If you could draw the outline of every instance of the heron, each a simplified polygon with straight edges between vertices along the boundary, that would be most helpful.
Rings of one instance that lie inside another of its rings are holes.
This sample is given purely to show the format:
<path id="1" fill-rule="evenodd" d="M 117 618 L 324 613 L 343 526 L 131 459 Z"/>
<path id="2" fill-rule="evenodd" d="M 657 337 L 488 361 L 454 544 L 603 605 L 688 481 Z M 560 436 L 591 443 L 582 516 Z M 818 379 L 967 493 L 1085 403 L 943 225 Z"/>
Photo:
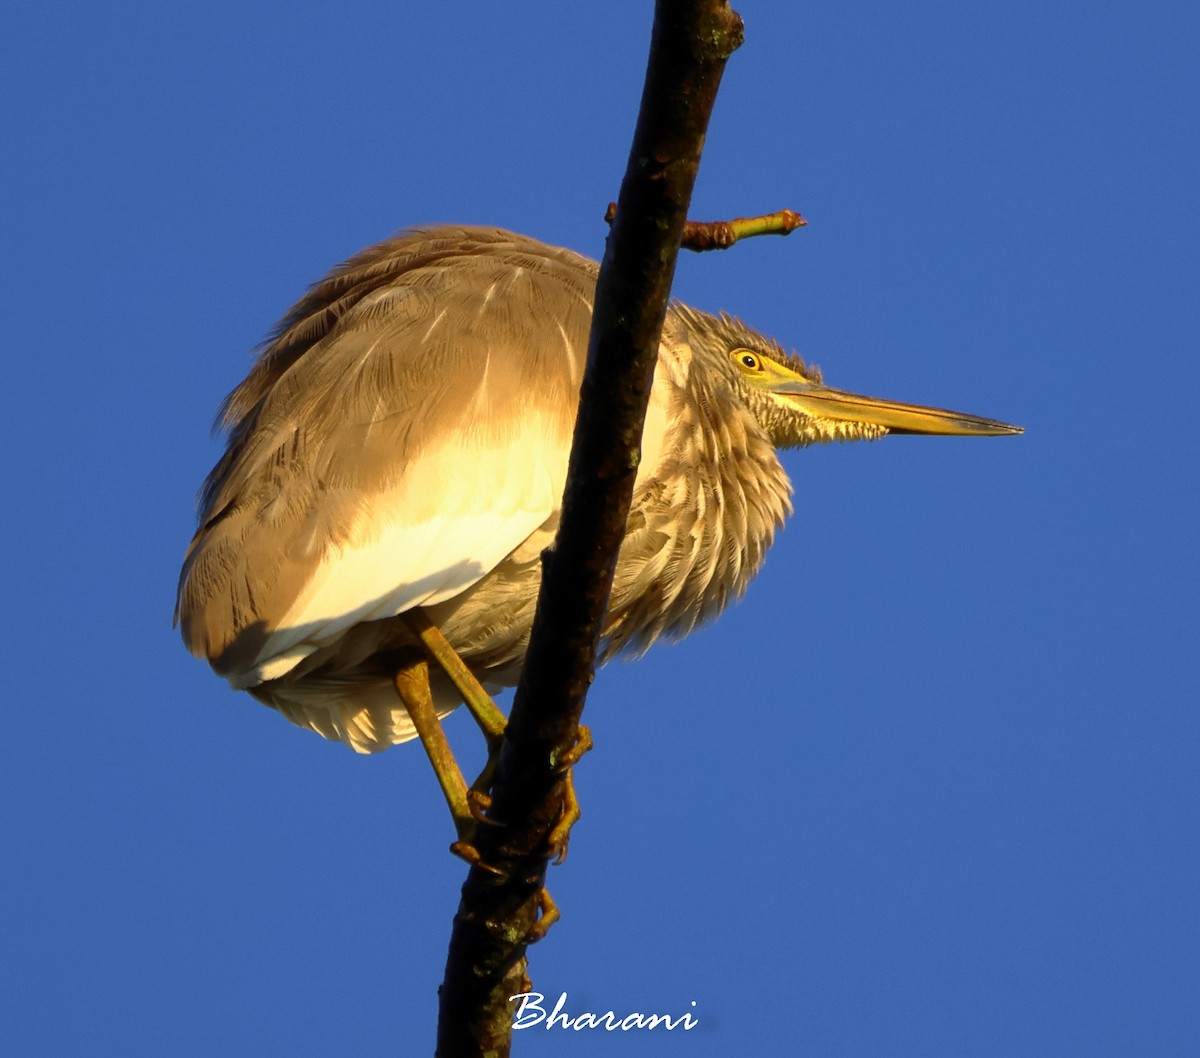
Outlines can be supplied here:
<path id="1" fill-rule="evenodd" d="M 493 746 L 504 728 L 489 695 L 516 684 L 531 629 L 544 551 L 555 539 L 586 352 L 599 264 L 579 254 L 494 227 L 428 227 L 408 230 L 359 253 L 331 271 L 287 312 L 218 414 L 228 445 L 199 493 L 199 526 L 182 563 L 175 614 L 185 645 L 231 683 L 299 725 L 361 753 L 374 753 L 418 736 L 431 756 L 461 835 L 471 813 L 449 763 L 439 720 L 466 701 Z M 666 313 L 629 517 L 602 632 L 600 659 L 639 654 L 661 638 L 678 640 L 742 596 L 793 506 L 778 450 L 834 441 L 873 440 L 889 433 L 980 436 L 1019 434 L 1020 427 L 953 411 L 863 396 L 826 386 L 818 369 L 732 316 L 710 314 L 674 301 Z"/>

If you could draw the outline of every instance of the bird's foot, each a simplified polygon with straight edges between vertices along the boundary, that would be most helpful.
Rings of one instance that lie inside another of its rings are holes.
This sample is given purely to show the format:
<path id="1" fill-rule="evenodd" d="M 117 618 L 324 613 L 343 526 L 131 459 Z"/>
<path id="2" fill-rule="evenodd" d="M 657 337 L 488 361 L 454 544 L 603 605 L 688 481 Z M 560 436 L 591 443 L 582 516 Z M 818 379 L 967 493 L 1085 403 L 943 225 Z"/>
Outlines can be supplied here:
<path id="1" fill-rule="evenodd" d="M 560 814 L 556 822 L 547 835 L 548 858 L 556 865 L 562 864 L 567 856 L 571 829 L 580 818 L 582 814 L 574 788 L 573 775 L 569 770 L 563 778 L 563 796 Z"/>
<path id="2" fill-rule="evenodd" d="M 558 907 L 551 897 L 547 889 L 543 886 L 539 891 L 537 895 L 539 917 L 531 927 L 524 938 L 527 945 L 536 943 L 544 938 L 549 930 L 560 918 L 560 913 Z"/>
<path id="3" fill-rule="evenodd" d="M 491 816 L 492 802 L 490 791 L 500 757 L 501 739 L 490 740 L 488 761 L 480 775 L 465 792 L 465 814 L 453 813 L 459 838 L 449 847 L 452 853 L 469 864 L 502 879 L 508 877 L 508 872 L 487 862 L 479 850 L 476 840 L 480 826 L 498 827 L 505 824 Z M 552 760 L 553 767 L 561 776 L 561 807 L 558 817 L 546 836 L 546 858 L 557 865 L 566 860 L 571 829 L 581 816 L 581 812 L 573 781 L 573 767 L 594 744 L 588 727 L 580 726 L 575 743 Z M 531 945 L 541 940 L 561 916 L 558 908 L 545 886 L 541 884 L 536 895 L 538 917 L 527 933 L 524 942 Z"/>
<path id="4" fill-rule="evenodd" d="M 567 856 L 571 829 L 582 815 L 573 780 L 573 767 L 594 745 L 590 730 L 586 725 L 580 725 L 575 743 L 552 762 L 557 770 L 563 775 L 563 786 L 562 805 L 559 817 L 547 836 L 547 846 L 549 857 L 556 865 L 564 862 Z"/>
<path id="5" fill-rule="evenodd" d="M 496 827 L 504 825 L 489 815 L 493 802 L 492 798 L 489 793 L 472 785 L 466 792 L 466 802 L 472 820 L 476 823 Z"/>
<path id="6" fill-rule="evenodd" d="M 497 877 L 504 878 L 507 874 L 500 869 L 485 862 L 473 841 L 459 838 L 449 846 L 449 851 L 472 867 L 477 867 Z"/>
<path id="7" fill-rule="evenodd" d="M 460 825 L 460 839 L 450 845 L 449 851 L 473 867 L 478 868 L 498 878 L 507 880 L 510 876 L 507 872 L 488 863 L 484 860 L 473 840 L 474 820 Z M 544 938 L 549 930 L 560 919 L 560 911 L 544 884 L 538 888 L 535 898 L 537 905 L 537 918 L 524 937 L 524 944 L 528 945 L 536 943 Z M 557 863 L 566 855 L 566 833 L 579 814 L 576 801 L 572 815 L 571 810 L 564 811 L 564 816 L 551 832 L 551 838 L 559 828 L 563 827 L 562 847 Z M 492 825 L 501 825 L 486 817 L 478 821 Z M 570 795 L 574 802 L 573 789 Z"/>
<path id="8" fill-rule="evenodd" d="M 467 790 L 465 796 L 466 814 L 453 816 L 458 839 L 450 845 L 450 852 L 472 866 L 476 866 L 498 877 L 506 877 L 506 872 L 486 862 L 477 846 L 480 827 L 500 827 L 504 825 L 488 814 L 492 806 L 492 799 L 487 792 L 472 787 Z"/>
<path id="9" fill-rule="evenodd" d="M 590 729 L 587 725 L 579 724 L 577 730 L 577 736 L 573 745 L 553 758 L 551 762 L 553 767 L 560 771 L 565 771 L 571 768 L 588 752 L 593 748 L 594 744 Z"/>

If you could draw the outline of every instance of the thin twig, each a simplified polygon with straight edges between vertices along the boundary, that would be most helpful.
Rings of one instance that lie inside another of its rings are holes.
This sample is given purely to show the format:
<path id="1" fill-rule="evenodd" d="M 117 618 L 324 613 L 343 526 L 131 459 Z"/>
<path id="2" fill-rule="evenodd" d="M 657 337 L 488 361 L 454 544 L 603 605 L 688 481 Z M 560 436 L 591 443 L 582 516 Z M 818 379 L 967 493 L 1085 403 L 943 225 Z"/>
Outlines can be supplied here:
<path id="1" fill-rule="evenodd" d="M 786 209 L 765 215 L 738 218 L 728 221 L 714 221 L 708 222 L 686 221 L 680 247 L 696 252 L 728 248 L 741 239 L 766 234 L 787 235 L 799 228 L 807 225 L 807 221 L 798 213 Z M 616 213 L 616 203 L 609 202 L 604 219 L 611 225 Z"/>

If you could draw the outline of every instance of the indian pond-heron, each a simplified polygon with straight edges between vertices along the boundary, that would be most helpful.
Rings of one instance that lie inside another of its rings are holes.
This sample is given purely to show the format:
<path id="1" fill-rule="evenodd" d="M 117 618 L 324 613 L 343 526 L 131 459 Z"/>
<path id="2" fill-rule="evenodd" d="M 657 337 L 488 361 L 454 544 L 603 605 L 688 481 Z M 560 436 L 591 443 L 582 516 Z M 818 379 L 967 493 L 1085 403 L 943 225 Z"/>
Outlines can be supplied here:
<path id="1" fill-rule="evenodd" d="M 229 681 L 303 726 L 361 752 L 378 751 L 417 734 L 395 682 L 396 652 L 416 646 L 413 617 L 427 618 L 488 691 L 515 684 L 529 635 L 540 576 L 539 555 L 555 535 L 586 351 L 598 264 L 574 253 L 495 228 L 442 227 L 411 230 L 363 251 L 330 273 L 286 313 L 245 380 L 226 398 L 220 418 L 229 442 L 200 496 L 200 524 L 182 565 L 176 613 L 186 645 Z M 889 432 L 1005 436 L 1021 429 L 970 415 L 859 396 L 826 387 L 817 371 L 735 318 L 707 314 L 676 302 L 668 310 L 643 438 L 643 454 L 603 635 L 603 657 L 643 650 L 659 637 L 682 637 L 742 594 L 791 508 L 791 487 L 775 450 L 837 440 L 875 439 Z M 430 671 L 433 707 L 441 717 L 463 701 L 454 683 L 437 664 Z"/>

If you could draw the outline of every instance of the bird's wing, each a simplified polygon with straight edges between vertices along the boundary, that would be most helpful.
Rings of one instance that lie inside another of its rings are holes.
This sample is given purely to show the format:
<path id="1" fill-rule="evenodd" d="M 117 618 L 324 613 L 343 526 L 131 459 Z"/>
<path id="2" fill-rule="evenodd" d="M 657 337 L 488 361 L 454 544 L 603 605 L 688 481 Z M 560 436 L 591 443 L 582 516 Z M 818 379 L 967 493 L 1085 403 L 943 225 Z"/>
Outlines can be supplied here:
<path id="1" fill-rule="evenodd" d="M 366 251 L 327 278 L 293 309 L 249 376 L 225 405 L 230 448 L 211 475 L 202 498 L 201 525 L 184 562 L 176 610 L 186 644 L 239 687 L 277 678 L 351 626 L 450 598 L 477 582 L 551 515 L 560 503 L 589 325 L 595 266 L 581 257 L 492 229 L 415 232 Z"/>

